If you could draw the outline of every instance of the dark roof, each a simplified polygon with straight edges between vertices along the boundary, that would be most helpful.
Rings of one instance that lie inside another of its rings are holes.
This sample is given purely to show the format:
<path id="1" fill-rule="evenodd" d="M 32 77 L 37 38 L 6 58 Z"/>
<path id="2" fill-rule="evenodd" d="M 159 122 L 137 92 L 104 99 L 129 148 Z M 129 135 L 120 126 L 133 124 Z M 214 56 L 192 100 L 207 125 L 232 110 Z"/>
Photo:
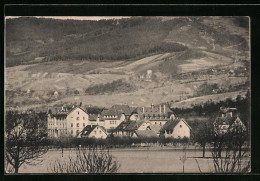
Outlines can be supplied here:
<path id="1" fill-rule="evenodd" d="M 95 125 L 90 125 L 86 126 L 81 132 L 81 135 L 87 136 L 97 127 L 98 127 L 104 131 L 105 132 L 106 132 L 105 128 L 103 126 Z"/>
<path id="2" fill-rule="evenodd" d="M 104 121 L 103 117 L 101 115 L 91 114 L 89 116 L 89 121 L 97 121 L 98 115 L 99 117 L 99 121 Z"/>
<path id="3" fill-rule="evenodd" d="M 160 104 L 159 106 L 147 107 L 137 108 L 136 111 L 141 119 L 144 119 L 145 117 L 149 119 L 150 120 L 166 120 L 170 118 L 171 114 L 173 114 L 173 113 L 166 105 L 165 108 L 165 114 L 164 111 L 164 107 L 165 106 L 161 105 L 161 110 L 160 108 Z"/>
<path id="4" fill-rule="evenodd" d="M 162 127 L 158 125 L 151 124 L 151 125 L 147 127 L 149 128 L 155 132 L 156 133 L 158 133 Z"/>
<path id="5" fill-rule="evenodd" d="M 136 130 L 135 132 L 138 137 L 141 138 L 153 138 L 158 137 L 155 131 L 151 130 Z"/>
<path id="6" fill-rule="evenodd" d="M 127 131 L 131 131 L 136 130 L 140 127 L 143 122 L 141 121 L 131 121 L 129 125 L 124 129 Z"/>
<path id="7" fill-rule="evenodd" d="M 118 117 L 122 114 L 124 114 L 128 116 L 131 115 L 134 109 L 130 107 L 127 105 L 113 105 L 110 109 L 102 111 L 102 116 L 106 115 L 110 116 L 117 115 Z"/>
<path id="8" fill-rule="evenodd" d="M 68 114 L 69 114 L 75 110 L 75 109 L 79 108 L 80 109 L 87 114 L 88 114 L 87 111 L 82 108 L 82 107 L 77 106 L 75 107 L 68 112 Z"/>
<path id="9" fill-rule="evenodd" d="M 94 115 L 90 114 L 89 117 L 89 121 L 96 121 L 97 119 L 97 115 Z"/>
<path id="10" fill-rule="evenodd" d="M 175 120 L 170 120 L 166 122 L 163 126 L 160 131 L 163 131 L 168 130 L 166 131 L 170 130 L 173 130 L 176 125 L 181 121 L 183 121 L 191 130 L 191 128 L 184 119 L 173 119 Z"/>
<path id="11" fill-rule="evenodd" d="M 232 125 L 234 121 L 235 121 L 237 117 L 218 117 L 215 119 L 215 123 L 219 125 Z"/>
<path id="12" fill-rule="evenodd" d="M 143 122 L 144 121 L 124 121 L 120 123 L 115 129 L 115 131 L 132 131 L 136 130 L 140 127 Z"/>
<path id="13" fill-rule="evenodd" d="M 79 108 L 83 111 L 87 113 L 86 110 L 85 110 L 80 107 L 73 107 L 75 108 L 69 107 L 52 107 L 48 109 L 48 113 L 51 113 L 51 115 L 56 115 L 54 116 L 59 115 L 66 115 L 66 116 L 76 109 L 77 108 Z"/>

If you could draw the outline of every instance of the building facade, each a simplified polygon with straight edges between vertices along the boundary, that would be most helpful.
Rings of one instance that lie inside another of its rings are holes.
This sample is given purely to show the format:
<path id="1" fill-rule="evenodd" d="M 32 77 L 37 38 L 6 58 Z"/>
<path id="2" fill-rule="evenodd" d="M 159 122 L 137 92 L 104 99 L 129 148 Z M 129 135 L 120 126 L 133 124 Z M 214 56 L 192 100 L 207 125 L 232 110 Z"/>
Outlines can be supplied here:
<path id="1" fill-rule="evenodd" d="M 48 128 L 48 136 L 51 137 L 59 137 L 63 135 L 68 135 L 77 136 L 82 129 L 89 124 L 89 117 L 88 113 L 81 108 L 80 107 L 76 107 L 70 110 L 66 108 L 62 107 L 61 109 L 49 109 L 48 112 L 48 118 L 47 122 Z"/>
<path id="2" fill-rule="evenodd" d="M 191 128 L 183 118 L 180 119 L 170 120 L 162 127 L 161 132 L 165 137 L 165 138 L 169 138 L 169 137 L 177 139 L 188 138 L 190 138 L 190 134 Z"/>

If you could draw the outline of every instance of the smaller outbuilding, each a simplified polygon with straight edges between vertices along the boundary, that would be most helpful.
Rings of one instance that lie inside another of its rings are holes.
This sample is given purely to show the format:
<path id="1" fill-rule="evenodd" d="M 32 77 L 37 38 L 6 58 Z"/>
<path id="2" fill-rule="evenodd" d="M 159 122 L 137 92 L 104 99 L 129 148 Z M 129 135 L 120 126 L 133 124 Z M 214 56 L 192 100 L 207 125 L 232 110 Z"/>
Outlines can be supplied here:
<path id="1" fill-rule="evenodd" d="M 106 130 L 103 126 L 95 125 L 90 125 L 86 126 L 79 134 L 78 137 L 84 137 L 93 138 L 102 139 L 106 139 L 108 134 L 107 134 Z"/>
<path id="2" fill-rule="evenodd" d="M 183 118 L 179 119 L 178 118 L 176 119 L 167 121 L 167 122 L 162 128 L 159 132 L 165 136 L 165 138 L 171 137 L 176 139 L 189 138 L 190 138 L 190 134 L 191 128 L 188 124 Z"/>

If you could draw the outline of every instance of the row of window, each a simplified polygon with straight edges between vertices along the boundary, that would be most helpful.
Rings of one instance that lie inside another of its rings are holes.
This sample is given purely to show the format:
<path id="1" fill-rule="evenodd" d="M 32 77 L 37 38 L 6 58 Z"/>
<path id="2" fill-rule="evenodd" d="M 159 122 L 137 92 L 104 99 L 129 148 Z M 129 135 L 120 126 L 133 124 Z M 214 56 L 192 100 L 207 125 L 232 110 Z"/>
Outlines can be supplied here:
<path id="1" fill-rule="evenodd" d="M 118 116 L 114 115 L 105 115 L 104 118 L 116 118 Z"/>
<path id="2" fill-rule="evenodd" d="M 77 122 L 76 127 L 79 127 L 80 123 L 78 123 Z M 71 127 L 73 127 L 73 123 L 71 123 Z M 83 127 L 85 127 L 85 123 L 83 123 Z"/>
<path id="3" fill-rule="evenodd" d="M 76 120 L 79 120 L 79 117 L 76 117 Z M 85 120 L 85 117 L 83 117 L 83 120 Z M 71 119 L 73 118 L 72 116 Z"/>
<path id="4" fill-rule="evenodd" d="M 117 124 L 117 121 L 112 120 L 111 122 L 110 120 L 110 124 Z"/>
<path id="5" fill-rule="evenodd" d="M 79 134 L 79 130 L 76 130 L 76 134 Z M 74 133 L 72 129 L 71 132 L 72 135 Z"/>

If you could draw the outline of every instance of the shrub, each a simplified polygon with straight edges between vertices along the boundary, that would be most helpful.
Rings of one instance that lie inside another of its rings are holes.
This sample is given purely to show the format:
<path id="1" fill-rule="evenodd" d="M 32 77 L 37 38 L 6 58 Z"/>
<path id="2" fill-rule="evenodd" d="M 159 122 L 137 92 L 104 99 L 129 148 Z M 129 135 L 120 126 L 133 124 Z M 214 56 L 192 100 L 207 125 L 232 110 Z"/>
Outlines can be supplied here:
<path id="1" fill-rule="evenodd" d="M 95 149 L 89 149 L 88 151 L 80 149 L 78 149 L 76 153 L 76 157 L 69 156 L 68 160 L 60 161 L 62 160 L 55 160 L 49 167 L 52 172 L 57 173 L 113 173 L 117 172 L 120 166 L 119 165 L 117 161 L 115 161 L 113 157 L 109 153 L 109 152 L 100 151 Z"/>

